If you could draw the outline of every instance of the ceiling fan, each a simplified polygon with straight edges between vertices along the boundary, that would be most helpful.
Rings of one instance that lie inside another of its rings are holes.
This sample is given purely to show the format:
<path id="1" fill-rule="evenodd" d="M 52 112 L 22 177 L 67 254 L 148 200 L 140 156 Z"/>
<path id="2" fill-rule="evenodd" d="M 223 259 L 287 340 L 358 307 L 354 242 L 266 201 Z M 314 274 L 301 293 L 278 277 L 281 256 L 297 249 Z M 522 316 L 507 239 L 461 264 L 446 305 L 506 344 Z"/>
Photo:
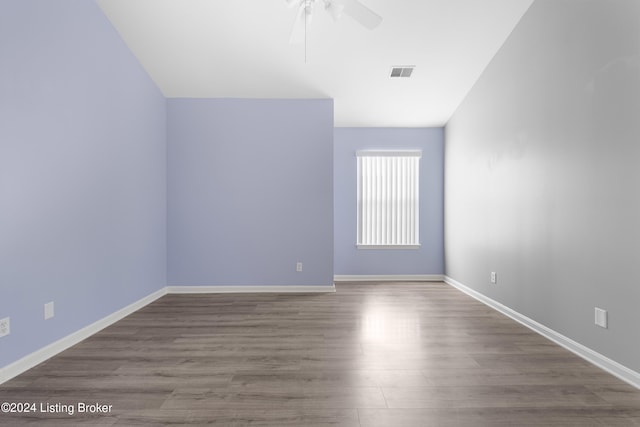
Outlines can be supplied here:
<path id="1" fill-rule="evenodd" d="M 305 40 L 306 32 L 306 26 L 310 23 L 314 6 L 318 3 L 322 3 L 326 12 L 336 21 L 341 17 L 343 13 L 349 16 L 366 28 L 371 30 L 377 27 L 382 21 L 382 17 L 357 0 L 285 0 L 289 8 L 298 7 L 298 12 L 290 36 L 290 43 L 301 43 Z"/>

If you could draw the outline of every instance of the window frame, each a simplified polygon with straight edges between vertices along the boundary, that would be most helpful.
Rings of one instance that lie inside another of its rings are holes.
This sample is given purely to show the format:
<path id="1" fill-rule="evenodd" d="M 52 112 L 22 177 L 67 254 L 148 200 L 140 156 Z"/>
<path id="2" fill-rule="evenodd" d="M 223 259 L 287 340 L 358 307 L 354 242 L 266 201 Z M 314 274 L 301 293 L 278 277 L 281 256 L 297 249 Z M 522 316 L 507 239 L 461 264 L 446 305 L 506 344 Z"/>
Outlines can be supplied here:
<path id="1" fill-rule="evenodd" d="M 420 249 L 420 194 L 419 190 L 421 150 L 357 150 L 356 154 L 357 164 L 356 169 L 357 179 L 356 248 L 361 249 Z M 385 164 L 376 169 L 377 173 L 384 175 L 386 190 L 379 188 L 382 178 L 378 178 L 372 181 L 370 176 L 367 180 L 364 176 L 365 164 L 362 157 L 376 157 L 381 159 Z M 409 170 L 399 170 L 398 165 L 408 163 L 396 162 L 390 167 L 389 158 L 398 157 L 409 159 L 416 159 L 415 164 L 409 166 Z M 398 228 L 399 212 L 403 212 L 403 219 L 407 220 L 407 215 L 412 220 L 412 224 L 404 224 L 411 232 L 410 239 L 405 231 L 399 232 L 402 227 Z M 363 230 L 366 221 L 370 226 L 372 221 L 371 216 L 376 220 L 376 231 L 369 229 L 368 233 Z M 368 191 L 376 193 L 374 197 L 367 197 L 362 194 Z M 391 213 L 395 221 L 385 218 Z M 400 200 L 399 190 L 405 198 Z M 392 224 L 393 230 L 389 231 L 389 224 Z M 404 188 L 399 184 L 403 179 Z M 379 206 L 372 209 L 372 204 Z M 370 219 L 364 220 L 365 214 Z M 408 196 L 412 200 L 405 200 Z M 372 232 L 376 237 L 371 237 Z M 363 190 L 363 186 L 368 186 Z M 407 179 L 411 180 L 410 184 Z"/>

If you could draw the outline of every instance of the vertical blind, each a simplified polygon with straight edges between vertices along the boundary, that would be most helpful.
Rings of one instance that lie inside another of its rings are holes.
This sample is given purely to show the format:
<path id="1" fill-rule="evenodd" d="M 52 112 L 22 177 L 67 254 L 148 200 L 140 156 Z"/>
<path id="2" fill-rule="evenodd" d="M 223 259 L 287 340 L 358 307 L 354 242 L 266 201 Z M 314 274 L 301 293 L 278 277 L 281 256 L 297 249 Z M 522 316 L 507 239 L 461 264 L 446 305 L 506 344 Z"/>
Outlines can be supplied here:
<path id="1" fill-rule="evenodd" d="M 421 151 L 357 151 L 357 172 L 358 176 L 357 195 L 357 247 L 362 248 L 396 248 L 419 247 L 419 161 L 421 157 Z"/>

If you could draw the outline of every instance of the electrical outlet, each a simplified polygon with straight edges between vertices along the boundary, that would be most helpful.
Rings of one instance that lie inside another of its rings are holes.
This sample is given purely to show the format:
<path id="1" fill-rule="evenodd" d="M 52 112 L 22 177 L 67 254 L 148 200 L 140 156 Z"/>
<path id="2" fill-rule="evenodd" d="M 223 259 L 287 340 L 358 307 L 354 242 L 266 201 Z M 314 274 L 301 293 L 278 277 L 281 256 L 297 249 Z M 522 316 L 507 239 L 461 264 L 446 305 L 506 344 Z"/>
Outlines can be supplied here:
<path id="1" fill-rule="evenodd" d="M 603 328 L 608 328 L 607 323 L 607 311 L 596 307 L 595 310 L 595 324 Z"/>
<path id="2" fill-rule="evenodd" d="M 303 263 L 301 262 L 297 262 L 296 267 L 296 271 L 298 272 L 302 272 L 303 270 Z"/>
<path id="3" fill-rule="evenodd" d="M 490 275 L 490 280 L 492 284 L 497 284 L 497 273 L 495 272 L 491 272 Z"/>
<path id="4" fill-rule="evenodd" d="M 0 337 L 3 337 L 10 334 L 10 319 L 11 318 L 7 317 L 6 318 L 0 319 Z"/>
<path id="5" fill-rule="evenodd" d="M 45 304 L 44 305 L 44 319 L 47 320 L 53 317 L 54 317 L 54 302 L 50 302 Z"/>

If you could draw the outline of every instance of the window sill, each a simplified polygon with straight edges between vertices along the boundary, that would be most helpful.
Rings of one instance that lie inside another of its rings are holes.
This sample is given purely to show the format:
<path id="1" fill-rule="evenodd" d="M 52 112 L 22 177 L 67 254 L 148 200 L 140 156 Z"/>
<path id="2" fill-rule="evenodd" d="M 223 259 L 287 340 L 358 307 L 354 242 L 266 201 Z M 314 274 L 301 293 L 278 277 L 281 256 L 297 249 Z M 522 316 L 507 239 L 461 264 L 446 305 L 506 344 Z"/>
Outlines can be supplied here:
<path id="1" fill-rule="evenodd" d="M 421 245 L 366 245 L 358 244 L 356 245 L 357 249 L 419 249 Z"/>

